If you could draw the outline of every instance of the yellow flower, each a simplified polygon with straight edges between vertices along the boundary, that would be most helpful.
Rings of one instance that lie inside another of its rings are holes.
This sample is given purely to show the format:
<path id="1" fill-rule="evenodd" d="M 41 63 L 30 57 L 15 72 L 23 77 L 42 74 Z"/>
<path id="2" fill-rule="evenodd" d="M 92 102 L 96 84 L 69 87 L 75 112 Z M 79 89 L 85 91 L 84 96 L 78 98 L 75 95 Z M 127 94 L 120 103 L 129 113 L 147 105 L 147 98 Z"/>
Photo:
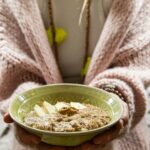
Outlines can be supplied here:
<path id="1" fill-rule="evenodd" d="M 84 67 L 83 69 L 82 67 L 81 76 L 85 76 L 87 73 L 89 66 L 91 62 L 91 57 L 88 57 Z"/>
<path id="2" fill-rule="evenodd" d="M 55 33 L 56 31 L 55 42 L 59 45 L 64 42 L 67 37 L 67 32 L 62 28 L 56 28 L 56 29 Z M 52 30 L 50 26 L 47 31 L 47 33 L 48 39 L 51 45 L 53 44 L 53 41 Z"/>

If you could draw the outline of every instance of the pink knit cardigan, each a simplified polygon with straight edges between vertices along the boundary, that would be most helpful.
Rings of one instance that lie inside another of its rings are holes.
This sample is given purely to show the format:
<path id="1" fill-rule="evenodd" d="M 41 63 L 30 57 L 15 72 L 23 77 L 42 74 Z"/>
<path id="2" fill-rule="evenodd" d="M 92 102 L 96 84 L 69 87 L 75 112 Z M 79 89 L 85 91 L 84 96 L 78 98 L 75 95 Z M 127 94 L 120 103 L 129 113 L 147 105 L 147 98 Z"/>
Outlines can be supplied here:
<path id="1" fill-rule="evenodd" d="M 129 107 L 130 116 L 129 125 L 130 131 L 123 137 L 117 139 L 106 145 L 105 150 L 149 150 L 148 144 L 148 140 L 146 137 L 146 123 L 145 121 L 146 99 L 145 89 L 150 82 L 150 4 L 149 0 L 113 0 L 113 3 L 102 33 L 99 39 L 92 57 L 92 61 L 85 79 L 85 84 L 98 87 L 104 84 L 114 84 L 119 88 L 126 99 Z M 0 0 L 0 98 L 1 102 L 0 107 L 3 112 L 7 110 L 10 100 L 17 94 L 25 90 L 44 84 L 58 83 L 63 81 L 51 48 L 50 48 L 45 31 L 36 0 Z M 28 148 L 24 147 L 19 144 L 15 144 L 16 148 L 12 148 L 12 150 L 27 150 Z"/>

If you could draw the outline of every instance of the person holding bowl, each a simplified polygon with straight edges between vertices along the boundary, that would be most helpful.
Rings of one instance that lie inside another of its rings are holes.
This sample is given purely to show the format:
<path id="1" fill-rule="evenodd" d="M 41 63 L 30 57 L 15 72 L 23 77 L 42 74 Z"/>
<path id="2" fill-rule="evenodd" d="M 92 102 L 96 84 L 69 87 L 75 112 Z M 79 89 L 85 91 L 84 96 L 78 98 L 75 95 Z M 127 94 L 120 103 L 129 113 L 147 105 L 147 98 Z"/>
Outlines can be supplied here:
<path id="1" fill-rule="evenodd" d="M 116 125 L 109 130 L 99 135 L 89 142 L 77 147 L 63 147 L 47 145 L 41 142 L 40 138 L 30 134 L 21 128 L 15 125 L 16 130 L 12 127 L 16 136 L 12 150 L 29 150 L 27 149 L 50 150 L 81 149 L 82 150 L 132 150 L 149 150 L 149 140 L 146 136 L 146 123 L 145 119 L 146 103 L 146 88 L 150 82 L 150 32 L 149 28 L 150 24 L 150 5 L 149 0 L 71 0 L 62 1 L 58 0 L 47 0 L 43 1 L 39 0 L 0 0 L 0 97 L 1 103 L 0 105 L 1 111 L 4 115 L 4 121 L 11 124 L 13 121 L 7 111 L 11 100 L 18 94 L 28 89 L 34 88 L 41 85 L 66 82 L 81 83 L 91 86 L 97 87 L 117 95 L 122 99 L 122 105 L 124 109 L 124 113 Z"/>

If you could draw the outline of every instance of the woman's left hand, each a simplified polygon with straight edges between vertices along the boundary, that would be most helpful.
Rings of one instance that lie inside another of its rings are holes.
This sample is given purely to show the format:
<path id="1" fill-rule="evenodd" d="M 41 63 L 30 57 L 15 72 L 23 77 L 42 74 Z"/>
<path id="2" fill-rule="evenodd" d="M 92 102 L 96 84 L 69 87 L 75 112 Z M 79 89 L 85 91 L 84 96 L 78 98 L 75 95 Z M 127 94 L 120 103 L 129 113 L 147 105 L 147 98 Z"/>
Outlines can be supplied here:
<path id="1" fill-rule="evenodd" d="M 66 148 L 65 147 L 55 146 L 49 145 L 41 142 L 41 141 L 40 137 L 37 137 L 37 136 L 30 133 L 25 130 L 17 125 L 15 125 L 15 134 L 17 139 L 20 143 L 21 144 L 27 146 L 35 147 L 36 149 L 37 150 L 66 150 Z M 6 113 L 4 116 L 4 121 L 7 123 L 12 123 L 14 122 L 12 118 L 10 117 L 9 113 Z"/>
<path id="2" fill-rule="evenodd" d="M 92 150 L 96 149 L 101 146 L 102 147 L 106 144 L 117 138 L 119 136 L 120 136 L 121 131 L 124 129 L 128 122 L 129 117 L 129 113 L 127 104 L 123 101 L 121 101 L 122 103 L 123 108 L 123 112 L 122 116 L 115 126 L 103 133 L 97 136 L 91 141 L 81 145 L 82 146 L 72 148 L 68 148 L 68 150 Z"/>

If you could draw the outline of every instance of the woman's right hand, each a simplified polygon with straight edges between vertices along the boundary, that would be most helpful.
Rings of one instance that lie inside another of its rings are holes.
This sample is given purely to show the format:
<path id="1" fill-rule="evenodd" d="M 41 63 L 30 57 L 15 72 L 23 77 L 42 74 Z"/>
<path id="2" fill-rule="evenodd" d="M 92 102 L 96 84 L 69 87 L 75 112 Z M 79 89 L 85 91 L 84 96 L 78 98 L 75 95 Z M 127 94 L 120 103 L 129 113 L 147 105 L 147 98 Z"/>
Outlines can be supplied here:
<path id="1" fill-rule="evenodd" d="M 57 146 L 53 146 L 46 144 L 45 144 L 41 142 L 41 138 L 35 135 L 29 133 L 25 130 L 17 125 L 15 125 L 16 127 L 15 134 L 17 139 L 21 144 L 26 145 L 33 147 L 36 147 L 37 150 L 66 150 L 64 149 L 66 148 Z M 9 113 L 6 113 L 4 116 L 4 122 L 9 123 L 13 123 L 13 119 L 10 117 Z"/>

